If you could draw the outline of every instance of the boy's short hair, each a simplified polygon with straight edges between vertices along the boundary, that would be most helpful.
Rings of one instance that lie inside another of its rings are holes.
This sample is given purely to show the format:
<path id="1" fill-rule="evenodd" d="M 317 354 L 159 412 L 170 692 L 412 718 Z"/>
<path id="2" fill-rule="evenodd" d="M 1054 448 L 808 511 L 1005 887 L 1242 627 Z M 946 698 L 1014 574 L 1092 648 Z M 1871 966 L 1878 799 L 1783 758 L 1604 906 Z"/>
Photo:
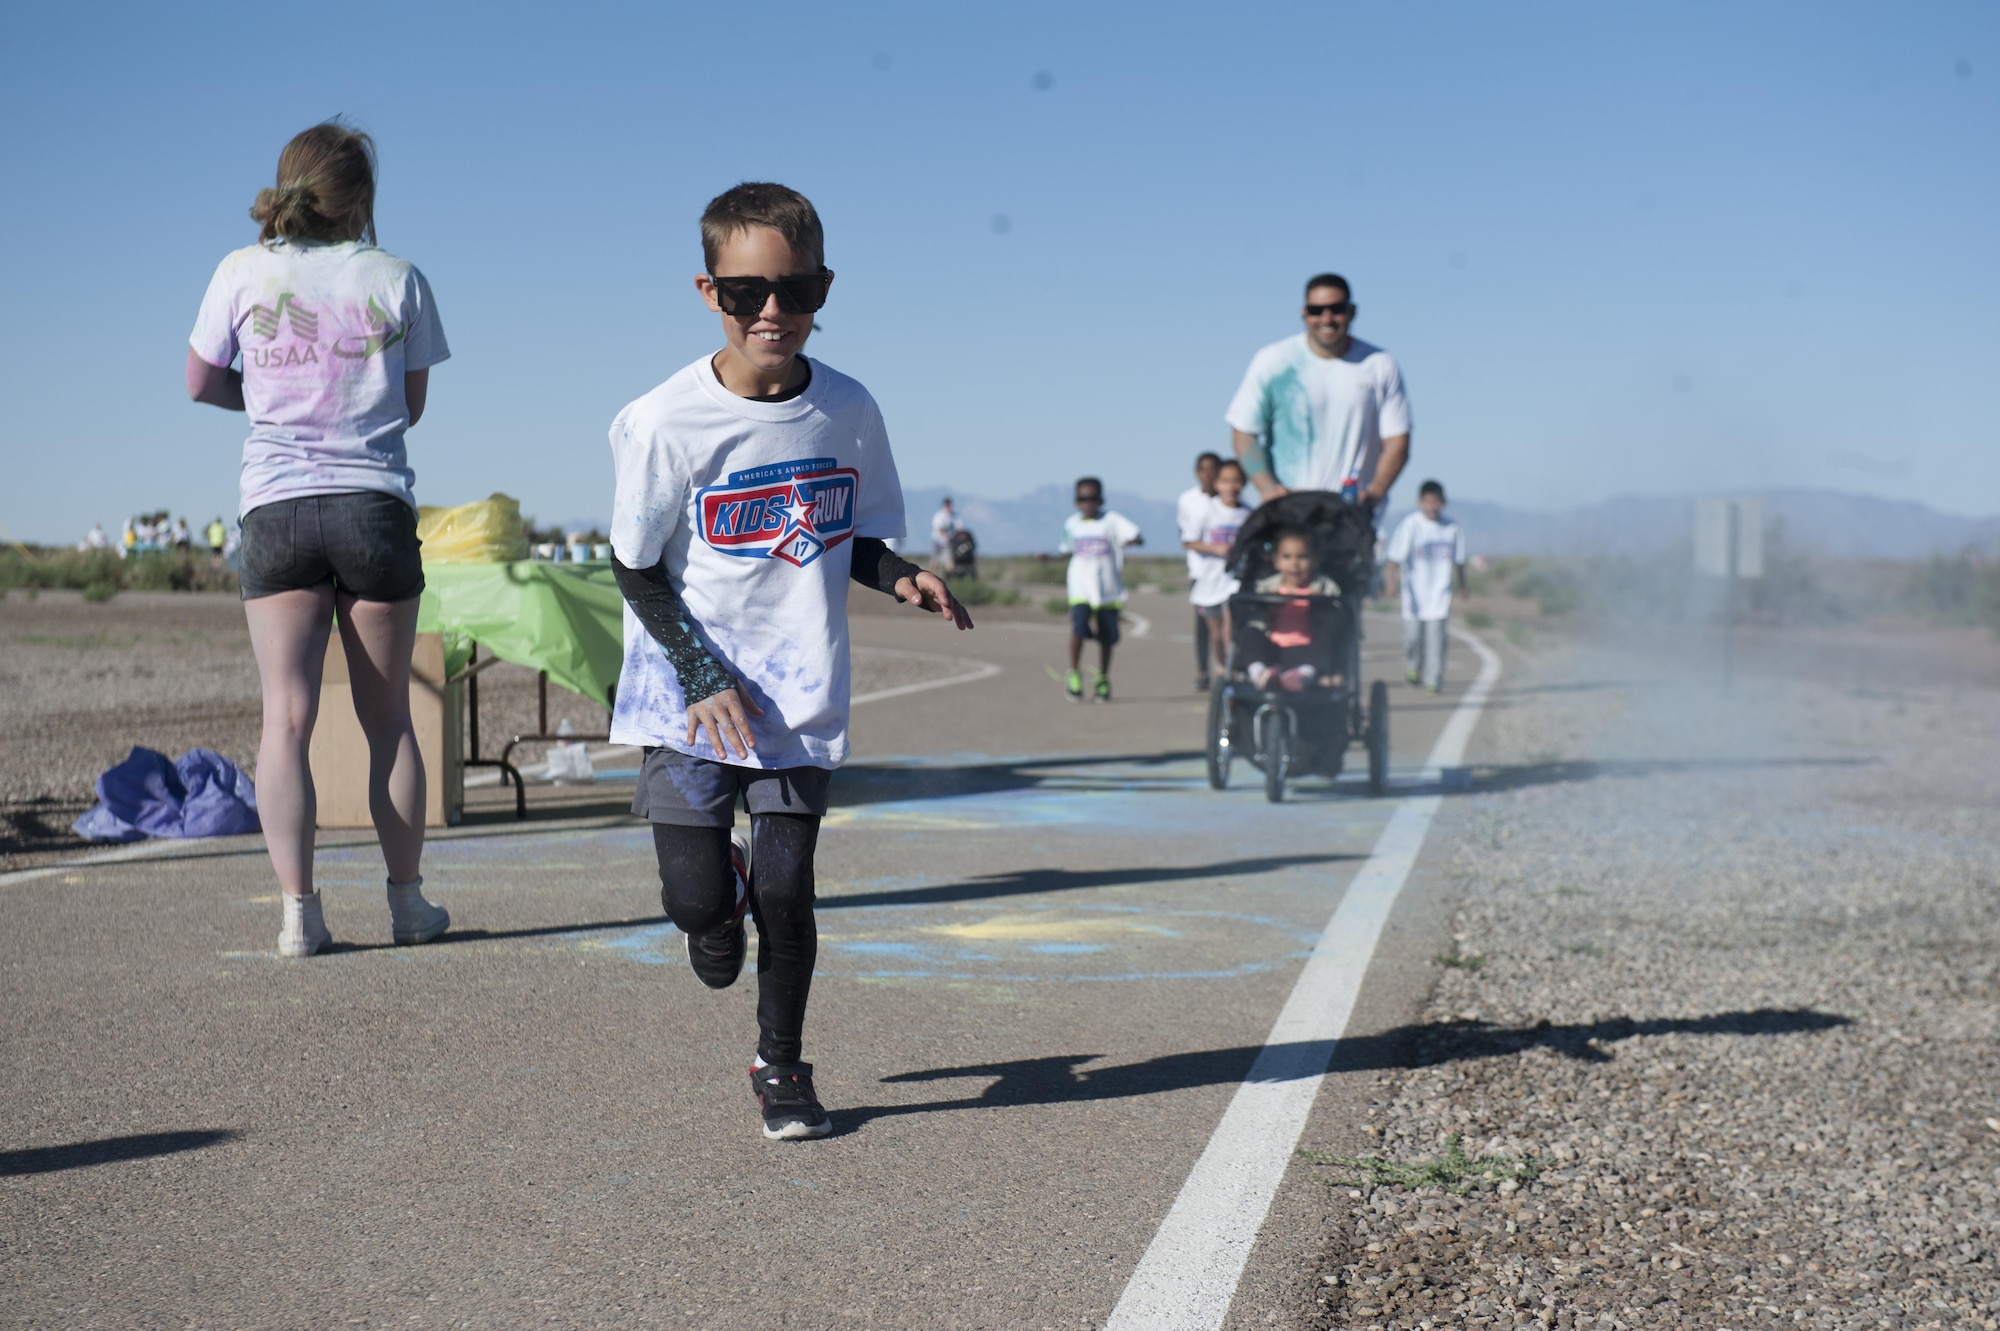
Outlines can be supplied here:
<path id="1" fill-rule="evenodd" d="M 1247 478 L 1247 470 L 1239 460 L 1233 458 L 1221 460 L 1218 467 L 1218 476 L 1224 471 L 1233 469 Z"/>
<path id="2" fill-rule="evenodd" d="M 1080 492 L 1086 487 L 1090 487 L 1096 490 L 1099 496 L 1102 497 L 1104 490 L 1101 480 L 1094 476 L 1084 476 L 1077 480 L 1073 488 L 1073 492 Z"/>
<path id="3" fill-rule="evenodd" d="M 1441 482 L 1433 479 L 1423 481 L 1418 490 L 1419 498 L 1431 494 L 1436 494 L 1442 502 L 1445 498 L 1445 490 Z"/>
<path id="4" fill-rule="evenodd" d="M 1309 296 L 1310 292 L 1316 288 L 1327 287 L 1338 287 L 1347 299 L 1351 300 L 1353 295 L 1352 287 L 1344 277 L 1336 273 L 1322 272 L 1309 278 L 1305 285 L 1305 294 Z"/>
<path id="5" fill-rule="evenodd" d="M 1309 554 L 1316 555 L 1315 543 L 1310 533 L 1304 529 L 1295 527 L 1284 527 L 1274 533 L 1271 539 L 1271 548 L 1274 553 L 1283 542 L 1289 539 L 1297 539 L 1305 544 Z"/>
<path id="6" fill-rule="evenodd" d="M 1219 467 L 1225 463 L 1220 454 L 1213 452 L 1203 452 L 1196 457 L 1195 464 L 1197 468 L 1205 464 L 1213 464 Z"/>
<path id="7" fill-rule="evenodd" d="M 705 268 L 713 277 L 722 244 L 754 227 L 767 227 L 778 232 L 797 255 L 807 256 L 816 268 L 824 268 L 824 238 L 822 224 L 813 206 L 805 196 L 783 185 L 765 182 L 745 182 L 711 199 L 699 220 Z"/>

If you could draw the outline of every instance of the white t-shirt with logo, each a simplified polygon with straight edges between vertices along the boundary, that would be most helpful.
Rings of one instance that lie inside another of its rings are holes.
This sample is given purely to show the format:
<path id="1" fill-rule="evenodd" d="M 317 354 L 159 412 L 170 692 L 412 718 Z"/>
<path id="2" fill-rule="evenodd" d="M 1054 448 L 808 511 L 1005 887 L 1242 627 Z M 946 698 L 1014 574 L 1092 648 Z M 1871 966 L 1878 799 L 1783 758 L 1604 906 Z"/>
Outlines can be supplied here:
<path id="1" fill-rule="evenodd" d="M 204 297 L 189 343 L 196 355 L 213 366 L 228 366 L 241 354 L 245 408 L 252 428 L 243 453 L 238 516 L 271 502 L 303 496 L 372 490 L 392 494 L 414 507 L 414 474 L 407 464 L 403 436 L 409 424 L 404 375 L 443 362 L 450 354 L 429 287 L 416 267 L 365 242 L 278 241 L 235 250 L 219 264 Z"/>
<path id="2" fill-rule="evenodd" d="M 1226 573 L 1226 558 L 1190 550 L 1190 563 L 1199 562 L 1190 596 L 1191 604 L 1201 607 L 1221 605 L 1239 590 L 1239 581 Z M 1199 535 L 1188 539 L 1227 545 L 1233 543 L 1242 525 L 1252 514 L 1252 509 L 1240 505 L 1230 506 L 1218 496 L 1204 496 L 1207 502 Z"/>
<path id="3" fill-rule="evenodd" d="M 846 607 L 854 536 L 892 538 L 904 535 L 903 495 L 880 410 L 862 385 L 813 359 L 806 391 L 788 402 L 758 403 L 734 395 L 719 382 L 705 356 L 622 410 L 610 428 L 615 477 L 610 539 L 619 562 L 637 569 L 664 563 L 695 635 L 765 712 L 750 722 L 757 746 L 740 765 L 764 768 L 839 766 L 846 757 L 851 668 Z M 624 658 L 610 733 L 613 743 L 667 747 L 702 758 L 722 760 L 703 735 L 686 742 L 686 699 L 663 652 L 627 606 L 624 615 Z"/>
<path id="4" fill-rule="evenodd" d="M 1095 520 L 1074 512 L 1065 519 L 1062 552 L 1070 555 L 1067 573 L 1068 602 L 1095 607 L 1122 605 L 1125 593 L 1121 577 L 1125 547 L 1141 536 L 1138 526 L 1114 511 L 1104 510 Z"/>
<path id="5" fill-rule="evenodd" d="M 1182 492 L 1176 502 L 1178 531 L 1181 542 L 1200 541 L 1209 503 L 1213 496 L 1204 492 L 1198 484 Z M 1190 579 L 1198 577 L 1200 554 L 1188 549 L 1186 562 Z"/>
<path id="6" fill-rule="evenodd" d="M 1402 587 L 1401 600 L 1403 619 L 1424 621 L 1448 619 L 1456 567 L 1466 561 L 1465 540 L 1461 526 L 1447 518 L 1436 523 L 1419 511 L 1406 515 L 1397 526 L 1389 542 L 1385 558 L 1399 566 Z"/>
<path id="7" fill-rule="evenodd" d="M 1225 415 L 1230 428 L 1258 437 L 1268 451 L 1273 476 L 1289 489 L 1338 491 L 1349 478 L 1365 489 L 1373 480 L 1383 439 L 1409 433 L 1410 411 L 1397 363 L 1390 353 L 1354 338 L 1342 358 L 1330 359 L 1314 354 L 1302 333 L 1265 347 L 1256 353 Z"/>

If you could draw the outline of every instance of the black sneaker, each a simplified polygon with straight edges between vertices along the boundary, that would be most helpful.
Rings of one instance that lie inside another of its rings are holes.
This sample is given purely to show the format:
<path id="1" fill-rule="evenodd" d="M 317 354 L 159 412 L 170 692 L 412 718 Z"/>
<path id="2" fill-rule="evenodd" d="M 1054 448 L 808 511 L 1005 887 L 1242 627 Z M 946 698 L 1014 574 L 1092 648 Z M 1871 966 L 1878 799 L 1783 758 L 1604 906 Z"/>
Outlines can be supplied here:
<path id="1" fill-rule="evenodd" d="M 740 976 L 747 953 L 747 935 L 744 919 L 749 899 L 748 843 L 739 833 L 731 832 L 731 861 L 738 880 L 739 899 L 731 919 L 722 926 L 702 936 L 686 935 L 685 940 L 690 967 L 705 986 L 718 990 L 730 987 Z"/>
<path id="2" fill-rule="evenodd" d="M 770 1140 L 797 1140 L 824 1137 L 832 1131 L 832 1121 L 817 1099 L 813 1085 L 811 1064 L 802 1062 L 788 1065 L 772 1064 L 750 1068 L 749 1074 L 763 1119 L 763 1135 Z"/>

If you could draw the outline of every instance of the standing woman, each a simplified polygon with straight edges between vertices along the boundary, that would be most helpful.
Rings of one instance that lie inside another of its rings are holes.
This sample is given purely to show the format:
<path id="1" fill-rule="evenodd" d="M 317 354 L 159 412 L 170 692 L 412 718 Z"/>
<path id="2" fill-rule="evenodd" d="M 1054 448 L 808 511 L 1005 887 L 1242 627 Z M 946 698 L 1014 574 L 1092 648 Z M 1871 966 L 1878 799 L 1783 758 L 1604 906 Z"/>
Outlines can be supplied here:
<path id="1" fill-rule="evenodd" d="M 371 137 L 332 120 L 299 133 L 281 152 L 275 188 L 260 190 L 249 215 L 262 226 L 258 243 L 227 255 L 208 286 L 191 339 L 185 375 L 190 398 L 250 416 L 240 482 L 241 591 L 262 683 L 263 727 L 256 779 L 260 818 L 285 905 L 278 950 L 286 957 L 309 957 L 331 941 L 312 876 L 316 799 L 307 757 L 336 608 L 356 711 L 370 746 L 369 804 L 388 870 L 387 895 L 395 943 L 427 943 L 448 928 L 448 913 L 421 896 L 426 779 L 411 723 L 408 693 L 422 572 L 405 433 L 424 413 L 429 368 L 450 355 L 428 285 L 415 267 L 375 247 L 375 150 Z"/>

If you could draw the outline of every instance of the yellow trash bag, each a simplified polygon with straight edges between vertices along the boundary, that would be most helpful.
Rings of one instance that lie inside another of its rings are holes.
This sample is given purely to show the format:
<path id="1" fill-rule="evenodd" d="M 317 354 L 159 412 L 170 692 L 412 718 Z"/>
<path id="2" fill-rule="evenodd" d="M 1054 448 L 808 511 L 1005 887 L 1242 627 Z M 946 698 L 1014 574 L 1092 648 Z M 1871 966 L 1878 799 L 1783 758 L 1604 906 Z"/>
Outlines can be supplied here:
<path id="1" fill-rule="evenodd" d="M 418 512 L 418 536 L 423 545 L 422 556 L 425 563 L 485 563 L 523 560 L 528 557 L 528 547 L 518 500 L 497 492 L 485 500 L 449 507 L 419 507 Z"/>

